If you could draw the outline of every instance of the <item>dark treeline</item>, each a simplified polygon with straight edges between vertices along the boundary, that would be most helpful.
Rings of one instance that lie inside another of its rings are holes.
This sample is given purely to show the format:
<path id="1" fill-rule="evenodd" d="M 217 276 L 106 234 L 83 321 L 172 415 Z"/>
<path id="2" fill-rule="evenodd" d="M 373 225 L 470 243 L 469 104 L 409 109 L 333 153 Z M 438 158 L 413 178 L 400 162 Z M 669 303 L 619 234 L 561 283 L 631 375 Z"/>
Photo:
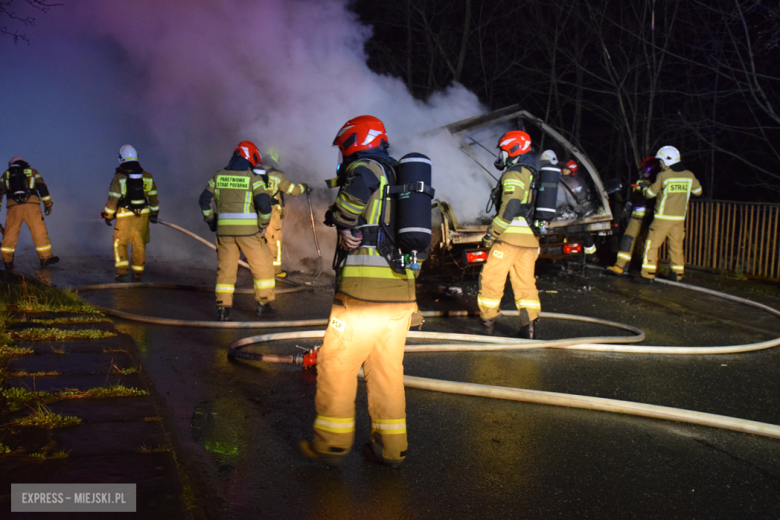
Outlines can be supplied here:
<path id="1" fill-rule="evenodd" d="M 674 145 L 681 151 L 684 163 L 703 181 L 707 198 L 780 202 L 780 3 L 772 0 L 355 0 L 351 6 L 364 23 L 374 26 L 374 35 L 365 47 L 372 70 L 402 78 L 414 95 L 422 99 L 457 80 L 475 93 L 492 110 L 517 103 L 554 126 L 592 157 L 605 178 L 618 177 L 625 181 L 634 178 L 638 163 L 663 145 Z"/>

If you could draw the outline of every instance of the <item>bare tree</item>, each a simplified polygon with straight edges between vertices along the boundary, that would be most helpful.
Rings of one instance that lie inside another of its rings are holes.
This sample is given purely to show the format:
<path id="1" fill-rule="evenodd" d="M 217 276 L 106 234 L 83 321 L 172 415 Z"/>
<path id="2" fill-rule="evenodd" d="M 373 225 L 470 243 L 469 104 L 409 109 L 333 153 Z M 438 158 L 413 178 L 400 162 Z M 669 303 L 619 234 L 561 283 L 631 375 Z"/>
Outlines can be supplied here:
<path id="1" fill-rule="evenodd" d="M 22 14 L 17 11 L 15 6 L 21 3 L 17 0 L 0 0 L 0 18 L 9 25 L 0 25 L 0 35 L 11 36 L 15 44 L 21 41 L 30 42 L 25 34 L 20 31 L 19 24 L 23 27 L 28 26 L 33 26 L 35 23 L 35 18 L 26 14 Z M 27 5 L 43 13 L 47 13 L 52 8 L 63 4 L 54 3 L 47 0 L 22 0 L 22 3 Z"/>

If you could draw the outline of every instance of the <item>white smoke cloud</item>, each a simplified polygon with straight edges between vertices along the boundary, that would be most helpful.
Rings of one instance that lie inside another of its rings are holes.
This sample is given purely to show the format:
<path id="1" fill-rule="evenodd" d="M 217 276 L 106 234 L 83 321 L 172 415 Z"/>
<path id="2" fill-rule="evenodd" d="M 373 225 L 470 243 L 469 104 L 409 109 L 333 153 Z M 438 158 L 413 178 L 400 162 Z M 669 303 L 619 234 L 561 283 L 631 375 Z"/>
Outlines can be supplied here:
<path id="1" fill-rule="evenodd" d="M 105 202 L 119 147 L 127 142 L 138 148 L 141 164 L 157 178 L 161 202 L 161 217 L 208 236 L 197 205 L 198 196 L 213 173 L 225 165 L 237 142 L 249 138 L 263 150 L 273 146 L 281 152 L 281 165 L 291 180 L 314 185 L 315 217 L 327 264 L 332 253 L 335 233 L 319 223 L 336 192 L 325 192 L 323 180 L 335 175 L 337 152 L 330 146 L 337 130 L 346 120 L 365 113 L 381 118 L 386 125 L 394 157 L 415 150 L 433 158 L 436 195 L 462 207 L 464 220 L 477 218 L 489 191 L 478 169 L 450 140 L 440 136 L 414 140 L 419 133 L 484 112 L 475 95 L 457 84 L 423 102 L 414 99 L 399 79 L 373 73 L 367 67 L 363 47 L 371 32 L 346 8 L 346 1 L 299 0 L 223 1 L 165 0 L 103 0 L 65 5 L 40 18 L 38 27 L 29 33 L 33 44 L 13 47 L 5 40 L 0 64 L 7 73 L 1 81 L 3 121 L 0 155 L 24 155 L 49 183 L 58 218 L 48 221 L 55 252 L 104 252 L 110 259 L 110 232 L 97 218 Z M 290 200 L 285 229 L 285 264 L 291 268 L 300 267 L 299 259 L 315 255 L 304 196 Z M 156 226 L 148 250 L 151 256 L 183 259 L 210 255 L 203 247 L 167 228 Z"/>

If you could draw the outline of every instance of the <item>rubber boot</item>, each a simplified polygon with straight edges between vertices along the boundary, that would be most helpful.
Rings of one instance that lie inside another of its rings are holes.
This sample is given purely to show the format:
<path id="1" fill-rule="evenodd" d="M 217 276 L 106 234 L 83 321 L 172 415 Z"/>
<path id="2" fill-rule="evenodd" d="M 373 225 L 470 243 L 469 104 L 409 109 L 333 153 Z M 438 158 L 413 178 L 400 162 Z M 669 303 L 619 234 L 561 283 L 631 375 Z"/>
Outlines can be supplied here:
<path id="1" fill-rule="evenodd" d="M 217 306 L 217 321 L 224 322 L 231 321 L 231 307 Z"/>
<path id="2" fill-rule="evenodd" d="M 278 311 L 273 308 L 269 302 L 265 304 L 258 304 L 256 311 L 256 316 L 263 318 L 273 317 L 278 315 Z"/>
<path id="3" fill-rule="evenodd" d="M 14 271 L 14 263 L 12 262 L 6 262 L 4 263 L 5 267 L 5 271 L 8 273 L 13 273 Z"/>
<path id="4" fill-rule="evenodd" d="M 310 441 L 306 440 L 302 440 L 298 443 L 297 448 L 298 452 L 307 458 L 315 462 L 329 466 L 337 466 L 341 464 L 348 450 L 340 450 L 333 448 L 331 449 L 338 450 L 338 453 L 329 454 L 315 451 Z"/>
<path id="5" fill-rule="evenodd" d="M 676 272 L 672 271 L 671 271 L 667 277 L 668 280 L 675 282 L 679 282 L 680 280 Z"/>
<path id="6" fill-rule="evenodd" d="M 488 320 L 484 319 L 480 319 L 480 324 L 482 328 L 485 335 L 492 335 L 494 330 L 495 324 L 496 319 L 495 318 Z"/>
<path id="7" fill-rule="evenodd" d="M 380 455 L 377 455 L 373 447 L 373 444 L 369 442 L 363 445 L 362 451 L 365 459 L 369 461 L 387 466 L 396 469 L 400 467 L 403 461 L 404 460 L 399 460 L 395 461 L 386 459 Z"/>
<path id="8" fill-rule="evenodd" d="M 615 265 L 608 267 L 606 271 L 609 274 L 616 275 L 620 275 L 624 274 L 624 270 L 621 268 Z"/>
<path id="9" fill-rule="evenodd" d="M 56 256 L 53 256 L 48 258 L 40 260 L 40 268 L 43 269 L 44 267 L 58 263 L 60 259 Z"/>
<path id="10" fill-rule="evenodd" d="M 538 323 L 539 319 L 538 318 L 525 325 L 521 326 L 519 333 L 518 332 L 518 337 L 522 339 L 535 339 L 536 335 L 536 330 Z"/>
<path id="11" fill-rule="evenodd" d="M 143 273 L 141 272 L 134 272 L 133 275 L 133 279 L 136 281 L 140 282 L 142 279 Z"/>

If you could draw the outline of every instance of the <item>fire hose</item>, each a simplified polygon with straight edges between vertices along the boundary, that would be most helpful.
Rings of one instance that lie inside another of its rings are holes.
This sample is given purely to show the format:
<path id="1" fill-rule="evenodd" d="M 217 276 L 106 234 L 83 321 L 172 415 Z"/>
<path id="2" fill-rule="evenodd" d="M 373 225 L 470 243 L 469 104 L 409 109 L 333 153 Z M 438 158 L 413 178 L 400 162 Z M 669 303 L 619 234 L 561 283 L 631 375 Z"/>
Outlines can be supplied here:
<path id="1" fill-rule="evenodd" d="M 459 342 L 415 345 L 406 345 L 405 352 L 446 352 L 514 350 L 549 348 L 598 352 L 683 355 L 740 353 L 772 348 L 780 345 L 780 338 L 744 345 L 697 347 L 625 345 L 645 340 L 645 333 L 633 326 L 590 317 L 542 312 L 541 318 L 571 320 L 592 323 L 618 328 L 633 333 L 629 336 L 584 337 L 549 341 L 523 340 L 490 336 L 414 331 L 408 333 L 407 338 Z M 696 424 L 776 438 L 780 438 L 780 426 L 771 424 L 689 410 L 618 400 L 542 391 L 431 379 L 405 375 L 404 386 L 442 392 L 610 412 Z M 306 349 L 295 355 L 275 355 L 252 352 L 243 349 L 251 346 L 276 341 L 298 339 L 318 339 L 324 336 L 325 330 L 304 331 L 263 334 L 237 340 L 228 347 L 228 356 L 235 359 L 303 365 L 306 369 L 316 364 L 317 347 Z M 173 326 L 248 329 L 326 326 L 328 319 L 248 322 L 221 322 L 165 319 L 138 315 L 107 308 L 99 307 L 105 314 L 134 321 Z M 753 307 L 780 318 L 780 312 L 766 305 L 723 293 L 690 285 L 658 279 L 661 283 L 706 294 Z M 159 284 L 103 284 L 76 288 L 75 291 L 122 288 L 187 288 L 191 290 L 211 290 L 206 288 L 197 288 Z M 463 316 L 475 314 L 465 311 L 425 311 L 423 317 Z M 504 316 L 517 316 L 518 311 L 501 311 Z"/>

